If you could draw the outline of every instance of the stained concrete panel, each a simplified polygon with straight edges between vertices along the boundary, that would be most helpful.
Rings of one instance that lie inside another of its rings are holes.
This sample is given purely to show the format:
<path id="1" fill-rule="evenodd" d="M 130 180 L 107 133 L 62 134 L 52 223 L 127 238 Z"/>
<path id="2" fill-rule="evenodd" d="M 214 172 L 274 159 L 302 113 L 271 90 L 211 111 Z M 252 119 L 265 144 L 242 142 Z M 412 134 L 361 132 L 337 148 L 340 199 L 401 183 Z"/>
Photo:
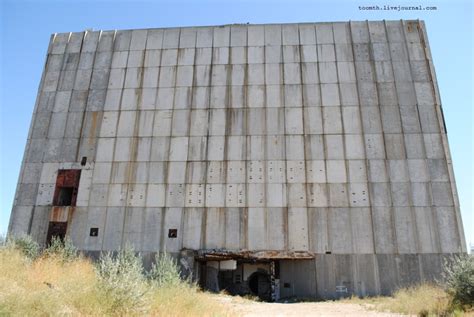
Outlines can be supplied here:
<path id="1" fill-rule="evenodd" d="M 308 250 L 308 223 L 307 208 L 288 208 L 288 249 L 301 251 Z"/>
<path id="2" fill-rule="evenodd" d="M 248 244 L 248 249 L 259 250 L 264 250 L 266 247 L 265 229 L 266 227 L 266 212 L 264 208 L 248 208 L 248 222 L 247 226 L 248 234 L 247 238 Z"/>

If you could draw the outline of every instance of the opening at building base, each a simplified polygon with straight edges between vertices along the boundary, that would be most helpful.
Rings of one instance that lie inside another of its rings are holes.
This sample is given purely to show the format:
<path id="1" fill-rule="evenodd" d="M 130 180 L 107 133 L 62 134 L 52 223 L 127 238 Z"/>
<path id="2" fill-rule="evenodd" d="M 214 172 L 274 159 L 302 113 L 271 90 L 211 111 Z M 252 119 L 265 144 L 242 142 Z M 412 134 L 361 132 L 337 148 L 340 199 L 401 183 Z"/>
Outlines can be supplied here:
<path id="1" fill-rule="evenodd" d="M 443 263 L 457 254 L 317 254 L 309 252 L 287 252 L 271 251 L 249 252 L 232 252 L 220 250 L 203 250 L 197 251 L 183 250 L 178 254 L 172 254 L 178 258 L 183 275 L 190 275 L 203 289 L 215 292 L 225 291 L 230 294 L 244 296 L 248 295 L 255 296 L 264 301 L 284 301 L 290 299 L 334 299 L 353 296 L 361 296 L 390 295 L 399 288 L 426 282 L 435 282 L 440 278 L 443 267 Z"/>

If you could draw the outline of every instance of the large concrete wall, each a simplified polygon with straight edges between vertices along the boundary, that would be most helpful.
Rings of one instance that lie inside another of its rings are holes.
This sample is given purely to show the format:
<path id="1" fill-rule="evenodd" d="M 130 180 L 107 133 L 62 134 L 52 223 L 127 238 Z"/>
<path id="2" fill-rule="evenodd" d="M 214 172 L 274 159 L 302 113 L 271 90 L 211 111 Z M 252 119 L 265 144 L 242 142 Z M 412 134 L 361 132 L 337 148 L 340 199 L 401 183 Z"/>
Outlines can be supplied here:
<path id="1" fill-rule="evenodd" d="M 371 255 L 459 253 L 466 250 L 452 166 L 436 80 L 424 25 L 417 21 L 362 22 L 268 25 L 234 25 L 207 27 L 65 33 L 52 36 L 27 144 L 9 229 L 12 235 L 28 233 L 44 244 L 46 238 L 57 171 L 63 168 L 82 168 L 77 204 L 69 213 L 68 233 L 79 248 L 87 251 L 116 250 L 129 243 L 139 251 L 148 252 L 195 249 L 309 251 L 316 254 Z M 167 238 L 170 228 L 178 229 L 178 238 Z M 88 236 L 91 227 L 100 229 L 97 237 Z M 80 165 L 82 157 L 88 157 L 85 166 Z"/>

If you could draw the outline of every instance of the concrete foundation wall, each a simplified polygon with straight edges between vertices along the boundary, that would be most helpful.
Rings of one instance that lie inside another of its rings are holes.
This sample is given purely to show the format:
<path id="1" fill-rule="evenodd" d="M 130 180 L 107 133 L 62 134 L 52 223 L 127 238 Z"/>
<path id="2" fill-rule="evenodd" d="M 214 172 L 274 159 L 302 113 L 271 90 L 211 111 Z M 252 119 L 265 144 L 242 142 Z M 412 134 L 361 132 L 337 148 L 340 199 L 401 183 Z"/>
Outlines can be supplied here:
<path id="1" fill-rule="evenodd" d="M 331 256 L 318 257 L 316 261 L 335 261 L 335 266 L 352 267 L 352 253 L 379 259 L 386 257 L 466 252 L 466 248 L 454 177 L 435 74 L 423 21 L 368 21 L 308 24 L 234 25 L 206 27 L 64 33 L 52 35 L 36 103 L 9 227 L 11 235 L 31 234 L 43 244 L 46 239 L 58 169 L 82 169 L 76 206 L 68 209 L 68 233 L 79 248 L 86 251 L 118 250 L 128 243 L 141 252 L 193 250 L 201 249 L 307 251 L 318 255 L 332 252 Z M 373 289 L 368 276 L 364 286 L 352 286 Z M 98 228 L 98 236 L 90 236 L 90 228 Z M 170 229 L 177 230 L 177 237 L 169 237 Z"/>

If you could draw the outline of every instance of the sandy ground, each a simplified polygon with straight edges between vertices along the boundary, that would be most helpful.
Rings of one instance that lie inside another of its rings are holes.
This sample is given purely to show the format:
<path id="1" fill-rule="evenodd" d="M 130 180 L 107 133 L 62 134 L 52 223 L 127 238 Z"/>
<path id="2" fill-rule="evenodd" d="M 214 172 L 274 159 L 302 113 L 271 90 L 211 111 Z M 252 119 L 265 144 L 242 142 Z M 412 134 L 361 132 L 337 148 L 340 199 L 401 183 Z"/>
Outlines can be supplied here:
<path id="1" fill-rule="evenodd" d="M 329 301 L 325 302 L 313 302 L 291 303 L 270 303 L 258 302 L 236 297 L 225 295 L 217 295 L 216 299 L 238 315 L 239 316 L 256 316 L 260 317 L 267 316 L 402 316 L 404 315 L 383 312 L 379 312 L 371 310 L 367 307 L 357 304 L 345 303 Z"/>

